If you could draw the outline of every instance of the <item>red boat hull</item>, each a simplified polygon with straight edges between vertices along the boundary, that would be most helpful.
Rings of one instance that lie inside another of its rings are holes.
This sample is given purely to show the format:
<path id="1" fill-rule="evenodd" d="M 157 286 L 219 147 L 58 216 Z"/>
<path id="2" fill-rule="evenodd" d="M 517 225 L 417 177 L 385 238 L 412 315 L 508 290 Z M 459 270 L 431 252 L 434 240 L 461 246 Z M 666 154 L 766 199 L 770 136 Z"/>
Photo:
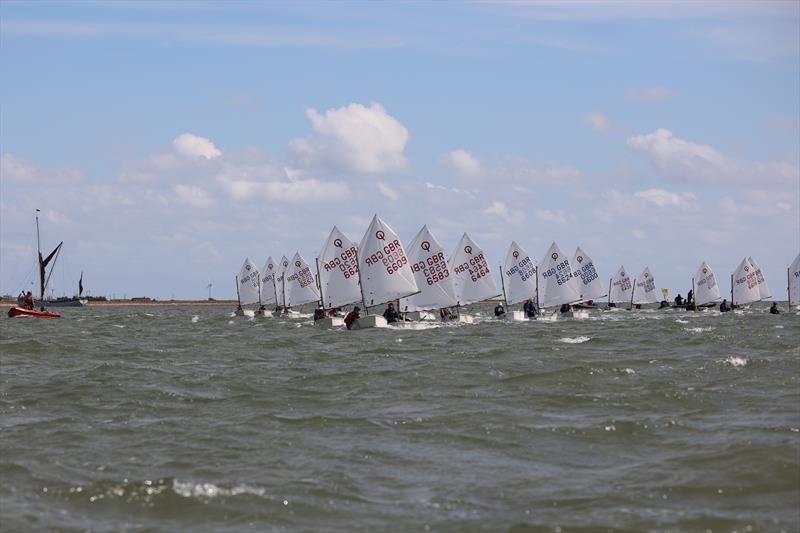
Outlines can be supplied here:
<path id="1" fill-rule="evenodd" d="M 32 310 L 18 306 L 14 306 L 9 309 L 8 314 L 9 317 L 23 317 L 46 318 L 60 318 L 60 314 L 56 312 L 46 311 Z"/>

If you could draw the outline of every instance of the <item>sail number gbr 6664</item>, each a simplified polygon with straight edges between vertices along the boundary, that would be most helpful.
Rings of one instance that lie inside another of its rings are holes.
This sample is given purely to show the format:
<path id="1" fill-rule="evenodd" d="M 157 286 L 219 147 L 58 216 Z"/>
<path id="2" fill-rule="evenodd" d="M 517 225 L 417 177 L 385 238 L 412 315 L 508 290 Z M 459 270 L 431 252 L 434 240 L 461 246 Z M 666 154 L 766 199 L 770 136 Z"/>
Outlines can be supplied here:
<path id="1" fill-rule="evenodd" d="M 482 253 L 470 258 L 469 261 L 462 263 L 454 268 L 454 272 L 457 274 L 461 274 L 467 272 L 473 282 L 477 282 L 479 279 L 489 275 L 490 271 L 489 265 L 485 259 L 484 254 Z"/>
<path id="2" fill-rule="evenodd" d="M 403 250 L 399 240 L 393 240 L 371 255 L 365 258 L 366 265 L 371 267 L 382 263 L 388 274 L 393 274 L 401 269 L 404 265 L 408 264 L 408 260 Z"/>

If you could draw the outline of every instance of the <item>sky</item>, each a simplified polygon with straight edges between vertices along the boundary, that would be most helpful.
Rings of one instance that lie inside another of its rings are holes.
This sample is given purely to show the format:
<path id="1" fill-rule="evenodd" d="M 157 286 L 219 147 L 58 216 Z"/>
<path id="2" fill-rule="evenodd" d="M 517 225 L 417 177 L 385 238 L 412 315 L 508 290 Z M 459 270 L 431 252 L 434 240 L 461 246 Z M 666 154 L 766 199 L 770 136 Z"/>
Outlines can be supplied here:
<path id="1" fill-rule="evenodd" d="M 702 260 L 711 264 L 725 292 L 729 275 L 745 255 L 759 262 L 775 296 L 785 300 L 786 268 L 800 250 L 800 2 L 549 1 L 473 3 L 377 2 L 22 2 L 0 1 L 0 292 L 14 294 L 31 287 L 36 249 L 34 214 L 39 209 L 44 252 L 65 241 L 51 285 L 55 295 L 73 294 L 81 271 L 89 294 L 120 297 L 207 298 L 235 298 L 234 276 L 247 256 L 257 264 L 299 251 L 311 264 L 335 224 L 357 243 L 376 212 L 409 244 L 424 223 L 449 251 L 467 231 L 496 266 L 514 239 L 538 261 L 554 240 L 569 256 L 580 245 L 607 281 L 622 264 L 636 275 L 649 265 L 658 286 L 685 294 Z"/>

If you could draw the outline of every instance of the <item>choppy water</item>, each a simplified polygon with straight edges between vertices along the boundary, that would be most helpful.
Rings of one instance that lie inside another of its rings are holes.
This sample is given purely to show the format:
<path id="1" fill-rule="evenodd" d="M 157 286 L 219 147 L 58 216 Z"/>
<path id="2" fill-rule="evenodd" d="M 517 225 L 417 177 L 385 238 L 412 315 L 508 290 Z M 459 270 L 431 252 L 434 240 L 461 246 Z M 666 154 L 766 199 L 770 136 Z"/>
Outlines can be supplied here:
<path id="1" fill-rule="evenodd" d="M 798 531 L 800 525 L 800 316 L 796 313 L 772 316 L 759 309 L 741 314 L 607 311 L 590 320 L 507 324 L 488 320 L 472 326 L 448 326 L 423 330 L 319 331 L 307 319 L 233 319 L 228 307 L 152 307 L 63 308 L 61 320 L 3 319 L 0 323 L 0 529 L 7 531 L 50 530 L 135 531 L 560 531 Z"/>

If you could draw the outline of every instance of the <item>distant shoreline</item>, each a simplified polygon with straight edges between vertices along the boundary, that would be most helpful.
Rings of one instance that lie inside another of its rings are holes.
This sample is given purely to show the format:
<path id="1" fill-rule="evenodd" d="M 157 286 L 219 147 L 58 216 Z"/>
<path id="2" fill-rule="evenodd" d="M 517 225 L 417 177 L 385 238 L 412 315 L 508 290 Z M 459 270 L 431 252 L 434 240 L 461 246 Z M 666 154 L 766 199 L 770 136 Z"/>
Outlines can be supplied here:
<path id="1" fill-rule="evenodd" d="M 205 300 L 162 300 L 142 301 L 120 300 L 109 300 L 107 301 L 91 301 L 86 305 L 87 307 L 124 306 L 167 306 L 171 305 L 178 306 L 201 305 L 207 305 L 211 306 L 218 305 L 233 306 L 237 305 L 237 300 L 215 300 L 211 301 Z M 17 305 L 17 302 L 12 300 L 1 300 L 0 307 L 11 307 Z"/>

